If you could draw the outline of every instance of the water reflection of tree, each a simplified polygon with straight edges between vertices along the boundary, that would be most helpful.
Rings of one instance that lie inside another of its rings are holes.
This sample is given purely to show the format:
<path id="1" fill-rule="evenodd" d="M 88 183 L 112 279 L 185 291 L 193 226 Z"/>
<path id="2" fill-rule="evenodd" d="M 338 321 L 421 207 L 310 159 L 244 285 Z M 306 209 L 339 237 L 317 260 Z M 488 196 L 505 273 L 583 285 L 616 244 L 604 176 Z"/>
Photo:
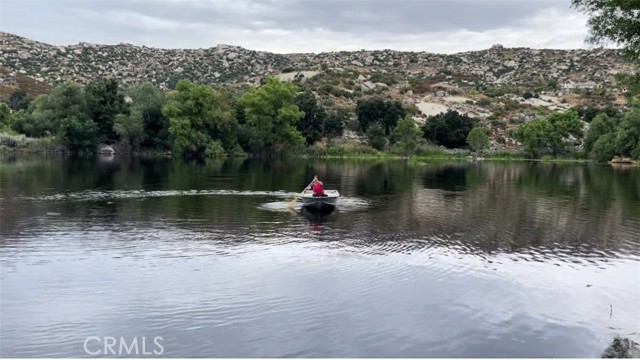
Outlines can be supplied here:
<path id="1" fill-rule="evenodd" d="M 470 163 L 430 164 L 417 167 L 394 161 L 304 160 L 297 159 L 264 161 L 244 159 L 208 162 L 189 162 L 166 159 L 115 159 L 108 161 L 39 158 L 35 160 L 17 160 L 0 163 L 0 188 L 2 199 L 2 230 L 5 234 L 19 231 L 30 224 L 29 220 L 51 211 L 60 213 L 59 219 L 116 228 L 121 225 L 160 221 L 213 238 L 220 232 L 251 234 L 282 232 L 284 214 L 257 209 L 261 202 L 289 199 L 248 196 L 174 196 L 109 200 L 108 196 L 90 201 L 20 201 L 15 196 L 38 196 L 57 193 L 146 190 L 151 191 L 200 190 L 215 189 L 254 191 L 299 191 L 314 174 L 320 174 L 328 188 L 338 188 L 344 196 L 367 199 L 369 207 L 360 212 L 340 214 L 332 219 L 331 226 L 343 229 L 345 234 L 357 234 L 363 244 L 375 241 L 401 241 L 409 248 L 435 245 L 456 246 L 463 251 L 487 253 L 496 251 L 523 252 L 534 250 L 540 254 L 549 249 L 558 249 L 582 256 L 639 244 L 633 237 L 640 226 L 640 169 L 617 170 L 604 166 L 537 164 Z M 243 235 L 237 241 L 248 241 Z"/>
<path id="2" fill-rule="evenodd" d="M 613 169 L 608 166 L 579 166 L 548 164 L 538 164 L 526 167 L 516 182 L 518 189 L 528 194 L 566 200 L 596 213 L 610 208 L 614 203 L 622 206 L 626 216 L 638 216 L 638 209 L 637 205 L 640 200 L 640 171 L 636 169 L 627 169 L 623 171 Z"/>
<path id="3" fill-rule="evenodd" d="M 469 170 L 465 164 L 445 164 L 443 165 L 438 165 L 426 166 L 423 170 L 423 187 L 431 189 L 438 189 L 448 191 L 466 191 L 467 174 Z"/>
<path id="4" fill-rule="evenodd" d="M 433 179 L 454 179 L 455 188 L 461 188 L 461 176 L 435 176 L 429 172 L 454 172 L 451 167 L 427 169 L 425 177 L 431 180 L 423 182 L 423 187 L 417 189 L 412 216 L 413 228 L 419 223 L 434 239 L 451 238 L 450 242 L 471 249 L 513 251 L 528 251 L 532 249 L 564 248 L 577 255 L 597 249 L 617 248 L 622 244 L 637 241 L 629 237 L 630 229 L 625 228 L 624 220 L 628 219 L 637 225 L 640 218 L 638 211 L 638 173 L 617 174 L 609 168 L 566 165 L 538 164 L 483 164 L 465 168 L 465 192 L 453 198 L 445 196 L 453 188 L 448 185 L 439 186 Z M 448 241 L 440 241 L 446 246 Z"/>

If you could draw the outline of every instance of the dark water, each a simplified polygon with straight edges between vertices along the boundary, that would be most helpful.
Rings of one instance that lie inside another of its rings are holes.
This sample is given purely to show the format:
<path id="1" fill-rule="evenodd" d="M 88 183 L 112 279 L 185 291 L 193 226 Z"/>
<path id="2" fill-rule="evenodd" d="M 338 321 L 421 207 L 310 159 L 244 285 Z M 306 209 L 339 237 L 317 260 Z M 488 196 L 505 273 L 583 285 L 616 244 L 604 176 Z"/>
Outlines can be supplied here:
<path id="1" fill-rule="evenodd" d="M 105 336 L 127 344 L 146 345 L 146 353 L 159 349 L 152 340 L 161 336 L 162 356 L 289 357 L 598 357 L 616 334 L 640 341 L 640 169 L 613 169 L 607 166 L 481 163 L 442 163 L 413 166 L 401 162 L 289 161 L 232 161 L 201 164 L 160 160 L 110 160 L 4 159 L 0 166 L 1 211 L 0 220 L 0 354 L 4 356 L 86 357 L 85 340 L 89 351 L 104 355 Z M 343 196 L 336 211 L 325 215 L 287 210 L 286 204 L 316 173 L 329 189 L 338 189 Z"/>

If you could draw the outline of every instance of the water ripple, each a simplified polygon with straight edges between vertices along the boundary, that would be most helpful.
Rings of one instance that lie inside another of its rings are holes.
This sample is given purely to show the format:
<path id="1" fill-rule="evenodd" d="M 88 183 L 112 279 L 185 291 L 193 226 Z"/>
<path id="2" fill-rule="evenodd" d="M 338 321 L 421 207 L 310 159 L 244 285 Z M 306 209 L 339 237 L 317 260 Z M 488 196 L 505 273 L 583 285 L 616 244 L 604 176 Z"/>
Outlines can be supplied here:
<path id="1" fill-rule="evenodd" d="M 176 190 L 156 191 L 134 190 L 90 191 L 86 191 L 54 194 L 35 197 L 16 197 L 20 200 L 35 201 L 98 201 L 122 199 L 139 199 L 159 197 L 194 196 L 216 196 L 220 195 L 243 196 L 263 196 L 286 197 L 297 197 L 299 193 L 280 191 L 250 191 L 228 190 Z"/>

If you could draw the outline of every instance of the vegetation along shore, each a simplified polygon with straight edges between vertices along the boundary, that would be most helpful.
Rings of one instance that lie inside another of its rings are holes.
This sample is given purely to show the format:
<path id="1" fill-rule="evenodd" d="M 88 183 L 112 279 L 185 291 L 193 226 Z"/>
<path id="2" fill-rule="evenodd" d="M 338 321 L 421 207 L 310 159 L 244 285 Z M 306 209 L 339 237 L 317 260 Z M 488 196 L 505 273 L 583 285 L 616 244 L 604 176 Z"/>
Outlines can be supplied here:
<path id="1" fill-rule="evenodd" d="M 590 114 L 574 109 L 554 112 L 514 127 L 508 134 L 521 146 L 514 148 L 499 148 L 503 138 L 491 139 L 496 146 L 491 146 L 488 129 L 479 119 L 451 110 L 430 116 L 421 124 L 416 123 L 411 108 L 400 102 L 374 96 L 358 101 L 355 108 L 339 108 L 323 106 L 315 92 L 273 77 L 265 77 L 261 84 L 240 91 L 234 88 L 214 87 L 180 80 L 172 91 L 164 91 L 150 83 L 123 87 L 115 79 L 101 79 L 87 84 L 65 83 L 58 85 L 49 93 L 31 99 L 23 92 L 17 91 L 4 103 L 0 104 L 0 149 L 4 152 L 67 152 L 86 154 L 95 152 L 122 153 L 169 153 L 175 156 L 210 158 L 249 156 L 291 155 L 317 157 L 387 157 L 446 158 L 453 159 L 476 155 L 499 160 L 538 159 L 546 160 L 591 160 L 606 162 L 615 156 L 640 159 L 640 105 L 635 101 L 623 107 Z"/>

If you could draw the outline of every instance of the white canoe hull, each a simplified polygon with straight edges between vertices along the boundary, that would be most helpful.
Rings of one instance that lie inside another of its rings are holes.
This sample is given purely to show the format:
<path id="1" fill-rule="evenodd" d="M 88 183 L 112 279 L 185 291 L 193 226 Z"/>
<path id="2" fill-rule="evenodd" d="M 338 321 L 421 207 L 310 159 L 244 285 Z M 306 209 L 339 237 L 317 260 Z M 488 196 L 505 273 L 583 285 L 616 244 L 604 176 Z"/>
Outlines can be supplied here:
<path id="1" fill-rule="evenodd" d="M 303 193 L 302 197 L 303 206 L 317 210 L 330 209 L 334 208 L 337 204 L 337 201 L 340 196 L 338 190 L 326 190 L 325 193 L 326 196 L 318 197 L 320 196 L 314 196 L 312 191 L 307 190 Z"/>

